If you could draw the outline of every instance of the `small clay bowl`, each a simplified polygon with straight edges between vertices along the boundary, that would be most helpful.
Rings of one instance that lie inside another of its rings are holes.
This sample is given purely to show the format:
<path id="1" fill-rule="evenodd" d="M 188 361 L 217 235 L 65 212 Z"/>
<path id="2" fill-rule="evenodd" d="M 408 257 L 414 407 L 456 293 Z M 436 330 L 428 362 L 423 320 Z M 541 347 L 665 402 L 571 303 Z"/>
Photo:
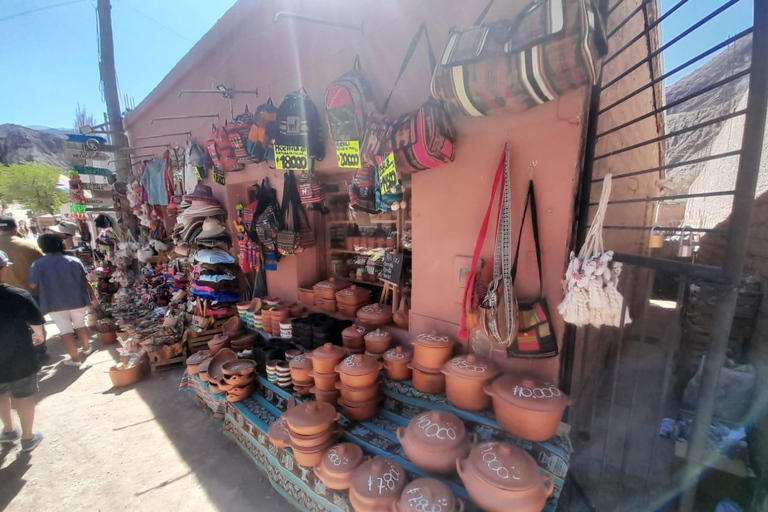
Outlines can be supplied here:
<path id="1" fill-rule="evenodd" d="M 236 375 L 243 376 L 248 376 L 254 373 L 256 365 L 256 361 L 249 359 L 238 359 L 234 360 L 228 361 L 222 365 L 222 372 L 225 377 L 228 377 Z"/>

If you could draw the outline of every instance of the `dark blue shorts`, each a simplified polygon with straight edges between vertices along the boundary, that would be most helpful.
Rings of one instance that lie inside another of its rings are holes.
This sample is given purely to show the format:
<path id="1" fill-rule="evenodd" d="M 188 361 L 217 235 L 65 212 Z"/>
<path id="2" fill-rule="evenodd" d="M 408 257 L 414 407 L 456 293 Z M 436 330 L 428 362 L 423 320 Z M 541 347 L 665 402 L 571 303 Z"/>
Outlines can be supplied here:
<path id="1" fill-rule="evenodd" d="M 14 398 L 19 399 L 25 398 L 35 395 L 39 390 L 37 373 L 12 382 L 0 383 L 0 394 L 5 394 L 10 392 Z"/>

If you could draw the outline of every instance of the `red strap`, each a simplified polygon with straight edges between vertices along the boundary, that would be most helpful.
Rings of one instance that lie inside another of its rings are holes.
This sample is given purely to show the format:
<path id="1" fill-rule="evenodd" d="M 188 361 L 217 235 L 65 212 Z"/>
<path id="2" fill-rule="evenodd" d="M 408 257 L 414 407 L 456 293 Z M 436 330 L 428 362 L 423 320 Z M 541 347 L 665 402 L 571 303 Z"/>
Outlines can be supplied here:
<path id="1" fill-rule="evenodd" d="M 489 202 L 481 228 L 475 246 L 470 274 L 467 278 L 464 292 L 460 322 L 460 329 L 457 335 L 460 339 L 465 341 L 469 339 L 469 333 L 466 327 L 466 314 L 468 301 L 470 301 L 476 278 L 476 269 L 488 230 L 491 214 L 495 197 L 500 189 L 499 185 L 504 181 L 504 173 L 506 154 L 506 148 L 501 157 L 494 180 Z"/>

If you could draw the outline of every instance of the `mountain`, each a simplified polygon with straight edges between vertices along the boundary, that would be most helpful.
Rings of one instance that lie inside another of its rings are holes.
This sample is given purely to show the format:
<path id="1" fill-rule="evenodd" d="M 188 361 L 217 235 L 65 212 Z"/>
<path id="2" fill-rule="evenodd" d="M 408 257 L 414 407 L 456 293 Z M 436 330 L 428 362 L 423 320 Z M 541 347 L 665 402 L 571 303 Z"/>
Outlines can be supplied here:
<path id="1" fill-rule="evenodd" d="M 76 129 L 68 128 L 53 128 L 45 126 L 39 125 L 30 125 L 25 127 L 34 130 L 51 134 L 56 135 L 60 137 L 65 138 L 67 133 L 77 133 Z"/>
<path id="2" fill-rule="evenodd" d="M 64 138 L 58 135 L 13 124 L 0 124 L 0 165 L 7 165 L 15 163 L 34 162 L 46 164 L 67 169 L 67 165 L 64 156 Z"/>

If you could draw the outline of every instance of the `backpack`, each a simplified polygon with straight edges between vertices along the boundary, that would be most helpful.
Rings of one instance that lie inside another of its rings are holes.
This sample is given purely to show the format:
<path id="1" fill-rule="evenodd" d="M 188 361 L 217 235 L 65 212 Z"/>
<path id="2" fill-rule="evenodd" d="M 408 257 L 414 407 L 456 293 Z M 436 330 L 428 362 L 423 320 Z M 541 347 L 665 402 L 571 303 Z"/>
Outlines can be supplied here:
<path id="1" fill-rule="evenodd" d="M 325 155 L 325 148 L 321 121 L 318 111 L 305 90 L 302 88 L 286 95 L 278 110 L 277 119 L 279 126 L 279 131 L 275 139 L 275 145 L 303 146 L 307 148 L 309 157 L 319 160 L 323 159 Z"/>
<path id="2" fill-rule="evenodd" d="M 375 181 L 376 167 L 365 165 L 360 169 L 354 172 L 353 178 L 349 186 L 348 191 L 350 208 L 356 211 L 371 214 L 377 213 L 375 202 Z"/>
<path id="3" fill-rule="evenodd" d="M 248 134 L 246 144 L 246 150 L 248 154 L 255 162 L 259 163 L 267 159 L 267 153 L 272 140 L 276 137 L 279 127 L 277 121 L 277 116 L 278 110 L 274 105 L 270 96 L 265 104 L 258 106 L 253 116 L 253 121 Z"/>
<path id="4" fill-rule="evenodd" d="M 352 69 L 330 84 L 326 92 L 326 119 L 330 135 L 336 141 L 358 141 L 362 140 L 369 112 L 376 110 L 369 85 L 362 73 L 359 57 L 356 57 Z"/>
<path id="5" fill-rule="evenodd" d="M 254 215 L 254 220 L 249 231 L 249 239 L 254 240 L 258 240 L 264 247 L 265 251 L 277 252 L 277 237 L 280 226 L 278 216 L 280 213 L 280 207 L 277 198 L 277 193 L 275 189 L 271 188 L 268 178 L 264 178 L 259 188 L 258 203 L 258 207 Z"/>
<path id="6" fill-rule="evenodd" d="M 228 128 L 224 125 L 217 129 L 213 124 L 213 132 L 211 136 L 207 141 L 206 146 L 213 162 L 214 166 L 225 172 L 229 172 L 241 170 L 244 166 L 240 163 L 230 140 Z"/>
<path id="7" fill-rule="evenodd" d="M 232 119 L 232 123 L 227 126 L 229 140 L 235 152 L 235 154 L 239 160 L 245 160 L 248 156 L 245 146 L 252 124 L 252 117 L 246 104 L 244 113 Z"/>

